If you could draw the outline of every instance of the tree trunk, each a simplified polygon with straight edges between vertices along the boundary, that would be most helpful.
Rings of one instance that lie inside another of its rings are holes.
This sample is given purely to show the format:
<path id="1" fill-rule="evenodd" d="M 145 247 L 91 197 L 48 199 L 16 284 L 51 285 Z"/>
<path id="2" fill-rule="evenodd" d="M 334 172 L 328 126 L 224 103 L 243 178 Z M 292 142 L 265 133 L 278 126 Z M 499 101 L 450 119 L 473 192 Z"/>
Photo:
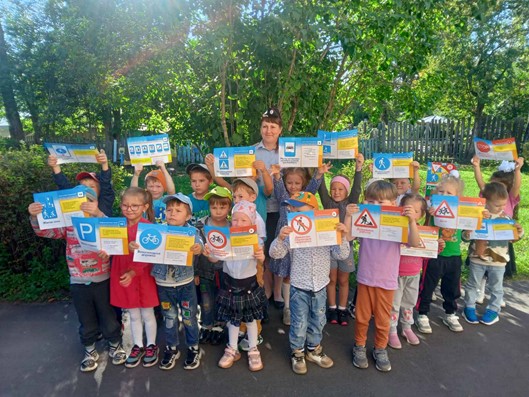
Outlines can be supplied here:
<path id="1" fill-rule="evenodd" d="M 221 67 L 220 75 L 221 83 L 220 106 L 221 113 L 220 115 L 221 119 L 221 123 L 225 144 L 227 147 L 231 146 L 229 137 L 228 132 L 226 120 L 226 83 L 227 75 L 226 77 L 227 71 L 227 61 L 225 61 Z"/>
<path id="2" fill-rule="evenodd" d="M 40 143 L 43 137 L 42 130 L 42 126 L 41 128 L 39 114 L 37 106 L 33 103 L 26 101 L 26 105 L 28 106 L 29 111 L 32 122 L 34 134 L 34 139 L 35 143 Z"/>
<path id="3" fill-rule="evenodd" d="M 479 135 L 482 129 L 483 125 L 483 121 L 484 117 L 483 113 L 485 104 L 478 99 L 478 102 L 476 108 L 474 112 L 473 136 L 476 137 Z"/>
<path id="4" fill-rule="evenodd" d="M 17 106 L 13 89 L 13 82 L 7 52 L 7 44 L 6 44 L 2 25 L 0 22 L 0 91 L 3 101 L 6 115 L 9 125 L 10 137 L 16 140 L 24 140 L 25 137 Z"/>
<path id="5" fill-rule="evenodd" d="M 115 109 L 111 112 L 113 113 L 113 117 L 112 134 L 113 138 L 119 140 L 121 137 L 122 124 L 121 113 L 121 109 Z"/>

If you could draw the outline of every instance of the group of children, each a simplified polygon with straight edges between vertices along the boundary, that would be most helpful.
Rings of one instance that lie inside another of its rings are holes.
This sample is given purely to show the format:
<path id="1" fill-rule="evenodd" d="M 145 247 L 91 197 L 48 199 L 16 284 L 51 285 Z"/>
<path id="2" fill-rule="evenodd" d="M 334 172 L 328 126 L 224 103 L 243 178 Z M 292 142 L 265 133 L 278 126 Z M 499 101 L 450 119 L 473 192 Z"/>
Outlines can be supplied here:
<path id="1" fill-rule="evenodd" d="M 213 155 L 206 155 L 205 164 L 191 164 L 186 169 L 194 192 L 188 196 L 178 192 L 162 161 L 145 178 L 145 189 L 138 187 L 141 166 L 135 169 L 132 185 L 122 193 L 120 208 L 126 220 L 130 254 L 110 257 L 103 251 L 91 252 L 82 250 L 72 227 L 40 231 L 36 217 L 42 210 L 41 203 L 31 203 L 28 208 L 33 229 L 41 237 L 67 239 L 66 256 L 70 275 L 72 299 L 80 321 L 79 334 L 85 350 L 80 370 L 95 371 L 99 357 L 95 345 L 100 335 L 107 340 L 113 364 L 131 368 L 141 364 L 145 367 L 157 365 L 164 370 L 172 369 L 180 355 L 179 327 L 182 321 L 187 349 L 184 368 L 190 370 L 199 367 L 203 353 L 200 343 L 220 344 L 227 329 L 228 342 L 217 366 L 227 369 L 242 357 L 238 349 L 247 350 L 249 370 L 258 371 L 264 367 L 257 345 L 261 342 L 261 321 L 267 317 L 268 301 L 282 299 L 283 321 L 289 328 L 292 370 L 297 374 L 307 373 L 306 360 L 326 369 L 333 366 L 333 360 L 324 353 L 322 345 L 323 330 L 325 323 L 347 325 L 350 317 L 347 311 L 350 272 L 355 271 L 351 230 L 352 217 L 359 209 L 362 181 L 363 156 L 358 154 L 353 184 L 344 174 L 332 177 L 329 192 L 324 180 L 331 167 L 328 162 L 317 169 L 312 177 L 305 168 L 279 168 L 259 160 L 254 163 L 256 177 L 235 179 L 231 184 L 224 179 L 215 177 Z M 411 327 L 414 323 L 414 307 L 418 312 L 416 327 L 421 333 L 431 333 L 428 314 L 434 291 L 440 280 L 444 312 L 443 323 L 456 333 L 463 330 L 457 316 L 457 300 L 461 295 L 461 241 L 468 241 L 468 231 L 442 229 L 440 233 L 438 258 L 430 259 L 400 255 L 401 243 L 359 237 L 357 284 L 354 306 L 354 331 L 353 364 L 359 368 L 368 368 L 367 331 L 372 317 L 375 324 L 373 357 L 378 371 L 392 370 L 386 347 L 402 348 L 397 329 L 400 318 L 402 337 L 412 346 L 421 342 Z M 497 322 L 503 298 L 503 276 L 507 262 L 514 259 L 509 241 L 476 241 L 470 243 L 468 278 L 463 315 L 469 324 L 483 323 L 489 325 Z M 193 267 L 133 262 L 133 252 L 141 246 L 135 241 L 139 223 L 161 222 L 174 226 L 196 227 Z M 429 221 L 433 212 L 419 192 L 419 163 L 413 162 L 414 179 L 368 180 L 363 203 L 400 206 L 409 226 L 408 246 L 420 245 L 418 226 L 423 217 Z M 342 234 L 341 245 L 290 249 L 289 236 L 293 229 L 287 224 L 287 212 L 318 210 L 317 192 L 324 208 L 336 208 L 341 220 L 336 229 Z M 487 201 L 484 217 L 512 219 L 514 207 L 519 203 L 521 157 L 510 169 L 495 173 L 489 183 L 483 182 L 477 156 L 473 163 L 481 194 Z M 204 226 L 221 227 L 256 226 L 259 244 L 253 259 L 218 261 L 205 243 Z M 106 154 L 102 153 L 96 158 L 102 166 L 101 174 L 81 172 L 76 179 L 87 188 L 87 201 L 80 208 L 93 217 L 111 216 L 114 197 Z M 462 197 L 464 185 L 457 175 L 447 175 L 439 182 L 435 194 Z M 128 356 L 123 347 L 121 337 L 121 313 L 120 308 L 129 312 L 133 346 Z M 275 236 L 267 234 L 267 199 L 273 195 L 280 205 Z M 59 188 L 70 187 L 53 155 L 48 160 Z M 476 302 L 486 286 L 490 289 L 491 298 L 483 317 L 477 315 Z M 163 317 L 164 350 L 160 353 L 157 343 L 157 324 L 155 310 L 159 306 Z M 264 291 L 264 265 L 275 275 L 272 291 Z M 84 272 L 84 263 L 97 263 L 96 271 Z M 520 237 L 524 230 L 516 223 Z"/>

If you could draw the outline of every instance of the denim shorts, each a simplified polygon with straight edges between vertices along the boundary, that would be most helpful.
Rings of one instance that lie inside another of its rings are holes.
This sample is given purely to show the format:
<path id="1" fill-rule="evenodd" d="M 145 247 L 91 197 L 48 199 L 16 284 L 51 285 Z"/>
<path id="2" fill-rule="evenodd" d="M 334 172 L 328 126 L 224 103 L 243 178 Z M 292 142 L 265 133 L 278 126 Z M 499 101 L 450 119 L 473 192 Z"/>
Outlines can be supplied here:
<path id="1" fill-rule="evenodd" d="M 333 269 L 337 269 L 345 273 L 351 273 L 355 271 L 354 257 L 352 243 L 351 246 L 351 250 L 349 256 L 346 260 L 337 260 L 331 259 L 331 264 L 330 268 Z"/>

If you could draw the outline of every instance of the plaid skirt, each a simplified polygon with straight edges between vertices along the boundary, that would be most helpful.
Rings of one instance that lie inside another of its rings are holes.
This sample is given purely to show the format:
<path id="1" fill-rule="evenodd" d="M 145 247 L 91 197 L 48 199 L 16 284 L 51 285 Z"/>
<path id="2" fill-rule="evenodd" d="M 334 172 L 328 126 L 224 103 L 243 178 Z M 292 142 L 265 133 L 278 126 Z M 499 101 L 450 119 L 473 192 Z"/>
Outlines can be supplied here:
<path id="1" fill-rule="evenodd" d="M 224 273 L 224 284 L 217 297 L 217 310 L 218 320 L 228 322 L 235 326 L 240 326 L 241 322 L 249 323 L 255 320 L 261 320 L 263 317 L 263 309 L 267 301 L 264 289 L 258 285 L 255 276 L 242 280 L 236 280 Z"/>

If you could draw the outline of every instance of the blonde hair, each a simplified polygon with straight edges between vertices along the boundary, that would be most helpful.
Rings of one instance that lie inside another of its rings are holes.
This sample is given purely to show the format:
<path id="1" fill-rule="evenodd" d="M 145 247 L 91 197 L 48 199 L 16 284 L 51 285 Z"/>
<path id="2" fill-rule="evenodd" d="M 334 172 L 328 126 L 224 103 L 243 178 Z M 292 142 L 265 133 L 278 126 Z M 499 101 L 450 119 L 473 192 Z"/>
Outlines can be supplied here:
<path id="1" fill-rule="evenodd" d="M 364 195 L 366 200 L 375 200 L 380 201 L 387 200 L 394 201 L 398 198 L 398 193 L 395 185 L 389 182 L 382 180 L 375 180 L 368 186 L 366 190 Z"/>
<path id="2" fill-rule="evenodd" d="M 439 186 L 445 184 L 451 184 L 451 185 L 456 187 L 457 193 L 458 195 L 462 195 L 464 190 L 464 181 L 461 179 L 455 176 L 450 174 L 445 174 L 442 178 L 438 185 Z"/>

